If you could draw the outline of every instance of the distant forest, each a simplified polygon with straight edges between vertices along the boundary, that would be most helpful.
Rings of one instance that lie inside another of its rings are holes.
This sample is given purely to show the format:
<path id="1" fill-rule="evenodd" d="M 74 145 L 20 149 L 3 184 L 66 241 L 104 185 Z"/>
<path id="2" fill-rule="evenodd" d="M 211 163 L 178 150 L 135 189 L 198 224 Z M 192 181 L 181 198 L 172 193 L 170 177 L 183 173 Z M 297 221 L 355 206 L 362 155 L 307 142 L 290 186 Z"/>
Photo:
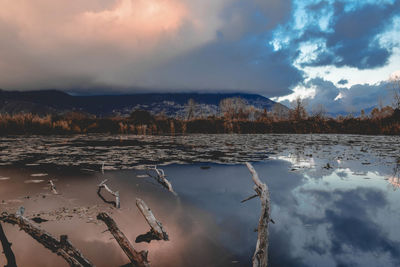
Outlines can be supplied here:
<path id="1" fill-rule="evenodd" d="M 89 114 L 77 112 L 70 112 L 60 115 L 37 115 L 29 113 L 25 114 L 0 114 L 0 135 L 38 134 L 42 135 L 61 134 L 79 134 L 100 133 L 123 134 L 160 135 L 174 135 L 200 133 L 209 134 L 235 133 L 242 134 L 279 133 L 294 133 L 298 134 L 315 133 L 393 135 L 400 135 L 400 105 L 392 107 L 389 106 L 374 108 L 369 115 L 362 111 L 359 117 L 350 115 L 333 118 L 327 117 L 325 111 L 322 106 L 314 110 L 311 115 L 307 113 L 303 102 L 298 98 L 290 111 L 274 108 L 270 111 L 257 109 L 252 106 L 247 105 L 246 101 L 239 98 L 229 98 L 221 101 L 219 115 L 205 117 L 196 112 L 196 104 L 192 99 L 186 104 L 186 118 L 173 118 L 160 114 L 153 114 L 144 110 L 136 110 L 126 117 L 117 116 L 109 117 L 99 117 Z"/>

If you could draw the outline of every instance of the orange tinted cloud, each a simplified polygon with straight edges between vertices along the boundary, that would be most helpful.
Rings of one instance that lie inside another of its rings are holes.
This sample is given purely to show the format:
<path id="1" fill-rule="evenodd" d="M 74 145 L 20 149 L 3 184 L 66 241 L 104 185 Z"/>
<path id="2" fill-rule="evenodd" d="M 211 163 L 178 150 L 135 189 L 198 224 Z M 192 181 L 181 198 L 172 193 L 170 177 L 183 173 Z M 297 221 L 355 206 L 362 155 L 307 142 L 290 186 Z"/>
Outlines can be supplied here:
<path id="1" fill-rule="evenodd" d="M 157 40 L 160 36 L 177 31 L 182 24 L 188 13 L 185 6 L 180 2 L 176 0 L 119 0 L 112 8 L 98 12 L 92 11 L 85 12 L 81 14 L 78 20 L 80 25 L 85 29 L 85 34 L 95 38 L 104 38 L 114 40 L 123 40 L 128 42 L 136 40 Z"/>

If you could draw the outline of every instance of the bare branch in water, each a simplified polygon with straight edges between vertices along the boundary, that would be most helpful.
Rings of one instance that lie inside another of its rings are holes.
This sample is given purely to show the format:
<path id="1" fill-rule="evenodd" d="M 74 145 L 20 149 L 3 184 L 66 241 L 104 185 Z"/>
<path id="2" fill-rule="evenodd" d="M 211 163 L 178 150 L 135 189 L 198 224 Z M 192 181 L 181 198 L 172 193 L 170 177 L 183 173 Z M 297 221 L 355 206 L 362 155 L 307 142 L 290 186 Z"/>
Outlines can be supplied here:
<path id="1" fill-rule="evenodd" d="M 138 208 L 151 228 L 150 231 L 145 234 L 137 236 L 135 243 L 143 242 L 144 241 L 149 243 L 152 240 L 165 240 L 165 241 L 169 240 L 168 234 L 166 232 L 163 228 L 162 224 L 156 219 L 151 210 L 146 204 L 143 200 L 137 198 L 136 200 L 136 204 Z"/>

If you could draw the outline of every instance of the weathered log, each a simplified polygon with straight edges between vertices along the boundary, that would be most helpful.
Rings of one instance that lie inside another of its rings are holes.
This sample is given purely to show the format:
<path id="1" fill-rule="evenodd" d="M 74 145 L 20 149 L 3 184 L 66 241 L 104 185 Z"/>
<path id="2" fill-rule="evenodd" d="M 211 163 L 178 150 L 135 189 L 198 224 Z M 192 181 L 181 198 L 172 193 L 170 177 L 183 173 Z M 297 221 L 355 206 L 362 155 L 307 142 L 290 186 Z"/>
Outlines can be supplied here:
<path id="1" fill-rule="evenodd" d="M 94 266 L 90 261 L 83 256 L 81 252 L 69 243 L 66 236 L 61 236 L 60 242 L 49 233 L 42 229 L 36 226 L 32 223 L 26 218 L 21 215 L 17 215 L 13 214 L 3 213 L 0 219 L 1 221 L 15 225 L 18 225 L 20 229 L 24 231 L 28 234 L 34 239 L 41 244 L 46 248 L 60 256 L 64 258 L 70 266 L 78 267 L 87 266 Z"/>
<path id="2" fill-rule="evenodd" d="M 11 244 L 12 245 L 8 240 L 6 236 L 2 227 L 1 222 L 0 225 L 0 241 L 2 245 L 3 249 L 3 252 L 7 260 L 7 265 L 3 266 L 6 267 L 17 267 L 16 262 L 15 256 L 11 248 Z"/>
<path id="3" fill-rule="evenodd" d="M 163 240 L 168 241 L 169 239 L 168 235 L 164 229 L 163 228 L 162 223 L 157 220 L 153 214 L 151 210 L 144 201 L 138 198 L 136 198 L 136 205 L 147 222 L 151 228 L 150 231 L 145 234 L 141 235 L 138 236 L 135 241 L 137 243 L 142 242 L 144 241 L 150 243 L 152 239 L 153 240 Z"/>
<path id="4" fill-rule="evenodd" d="M 98 186 L 98 189 L 97 193 L 98 195 L 105 203 L 112 204 L 117 208 L 120 208 L 120 198 L 119 191 L 114 192 L 105 184 L 108 180 L 106 178 L 105 180 L 101 182 Z M 114 201 L 109 201 L 104 198 L 101 194 L 101 191 L 103 188 L 115 197 L 116 200 Z"/>
<path id="5" fill-rule="evenodd" d="M 150 267 L 147 257 L 148 251 L 139 251 L 141 252 L 136 251 L 130 242 L 126 237 L 120 230 L 114 220 L 106 213 L 102 212 L 97 215 L 97 219 L 103 221 L 107 225 L 108 229 L 120 246 L 131 262 L 134 266 L 143 267 Z"/>
<path id="6" fill-rule="evenodd" d="M 258 234 L 257 242 L 255 252 L 253 256 L 253 267 L 266 267 L 268 264 L 268 223 L 271 221 L 270 216 L 270 199 L 268 186 L 260 181 L 258 174 L 250 163 L 246 162 L 246 166 L 252 175 L 252 179 L 255 184 L 254 189 L 260 198 L 261 204 L 261 214 L 259 219 L 258 228 L 257 230 Z"/>
<path id="7" fill-rule="evenodd" d="M 58 193 L 56 189 L 56 187 L 53 181 L 51 180 L 49 180 L 49 185 L 50 183 L 52 193 L 57 195 Z"/>
<path id="8" fill-rule="evenodd" d="M 148 175 L 152 177 L 159 183 L 169 191 L 176 196 L 177 196 L 177 194 L 173 189 L 172 185 L 166 178 L 166 174 L 165 176 L 164 170 L 160 169 L 159 170 L 155 164 L 154 168 L 148 168 L 155 171 L 157 175 L 155 176 L 148 173 Z"/>

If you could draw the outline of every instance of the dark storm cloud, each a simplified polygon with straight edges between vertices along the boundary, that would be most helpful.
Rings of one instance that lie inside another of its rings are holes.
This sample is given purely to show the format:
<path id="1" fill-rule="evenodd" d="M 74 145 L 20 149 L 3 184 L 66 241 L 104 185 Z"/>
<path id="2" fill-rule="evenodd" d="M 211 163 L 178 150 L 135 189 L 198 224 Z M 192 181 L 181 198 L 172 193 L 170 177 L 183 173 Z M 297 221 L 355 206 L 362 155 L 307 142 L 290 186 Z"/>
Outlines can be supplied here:
<path id="1" fill-rule="evenodd" d="M 293 3 L 289 0 L 214 1 L 186 0 L 124 0 L 102 1 L 90 0 L 81 5 L 72 2 L 40 0 L 35 3 L 28 1 L 8 1 L 0 13 L 0 34 L 3 38 L 0 44 L 0 88 L 9 89 L 36 89 L 45 88 L 68 89 L 77 92 L 97 90 L 135 91 L 137 87 L 141 90 L 171 91 L 206 90 L 245 91 L 262 93 L 269 96 L 287 94 L 289 88 L 303 79 L 301 73 L 293 67 L 287 51 L 273 52 L 268 44 L 272 29 L 290 18 Z"/>
<path id="2" fill-rule="evenodd" d="M 309 6 L 308 11 L 317 13 L 324 9 L 329 8 L 333 9 L 333 14 L 330 29 L 330 31 L 324 31 L 318 30 L 315 23 L 311 24 L 296 41 L 298 43 L 306 40 L 310 41 L 314 38 L 323 38 L 326 42 L 326 47 L 318 51 L 319 55 L 316 59 L 302 64 L 309 66 L 320 66 L 333 65 L 338 67 L 347 66 L 354 67 L 360 69 L 368 69 L 380 67 L 386 65 L 390 56 L 392 55 L 392 47 L 380 45 L 378 35 L 383 32 L 390 23 L 394 16 L 398 15 L 400 11 L 400 5 L 398 1 L 393 4 L 384 4 L 380 3 L 370 4 L 348 10 L 346 10 L 344 2 L 335 2 L 332 6 L 323 0 L 322 2 Z M 318 19 L 317 15 L 314 19 Z"/>
<path id="3" fill-rule="evenodd" d="M 340 79 L 342 80 L 338 81 L 338 84 L 343 85 L 347 84 L 348 82 L 348 80 L 346 79 Z"/>
<path id="4" fill-rule="evenodd" d="M 292 66 L 288 60 L 288 56 L 286 51 L 273 52 L 269 46 L 262 45 L 262 40 L 249 41 L 244 41 L 234 45 L 230 43 L 222 42 L 215 42 L 186 54 L 173 59 L 155 70 L 156 75 L 167 84 L 175 88 L 183 85 L 183 89 L 190 88 L 195 84 L 198 89 L 203 90 L 211 89 L 224 90 L 244 90 L 250 92 L 262 93 L 267 96 L 282 95 L 290 93 L 289 88 L 302 80 L 302 76 L 301 72 Z M 174 79 L 174 77 L 179 77 L 179 79 Z"/>

